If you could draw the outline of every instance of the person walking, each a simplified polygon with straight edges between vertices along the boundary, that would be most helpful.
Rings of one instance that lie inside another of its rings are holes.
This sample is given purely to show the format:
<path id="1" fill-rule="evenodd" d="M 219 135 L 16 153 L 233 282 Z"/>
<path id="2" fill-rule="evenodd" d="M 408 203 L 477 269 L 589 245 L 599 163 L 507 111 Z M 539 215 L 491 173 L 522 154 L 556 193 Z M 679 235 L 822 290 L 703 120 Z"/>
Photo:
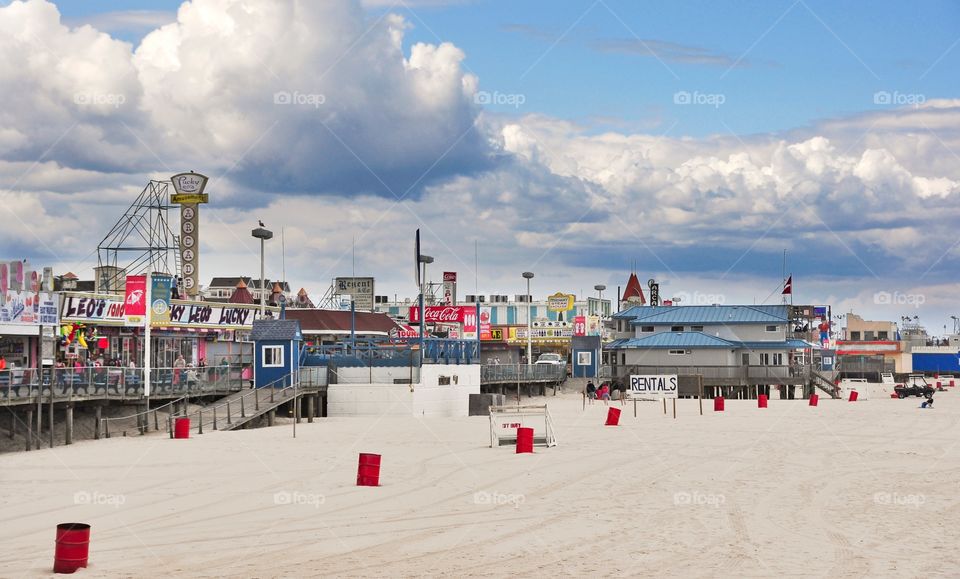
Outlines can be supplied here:
<path id="1" fill-rule="evenodd" d="M 591 380 L 587 384 L 585 390 L 585 394 L 590 404 L 594 404 L 593 403 L 597 396 L 597 392 L 596 387 Z"/>

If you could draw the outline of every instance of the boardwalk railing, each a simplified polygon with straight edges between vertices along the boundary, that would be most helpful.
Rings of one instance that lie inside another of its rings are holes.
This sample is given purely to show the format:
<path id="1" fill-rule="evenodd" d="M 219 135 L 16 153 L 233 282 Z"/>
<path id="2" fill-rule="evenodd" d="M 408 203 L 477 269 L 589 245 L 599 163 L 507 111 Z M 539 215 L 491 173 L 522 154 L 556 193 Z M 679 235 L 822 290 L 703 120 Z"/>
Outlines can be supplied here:
<path id="1" fill-rule="evenodd" d="M 143 368 L 115 367 L 82 367 L 78 368 L 31 368 L 0 371 L 0 405 L 24 404 L 40 396 L 45 400 L 52 398 L 56 402 L 78 400 L 107 399 L 127 400 L 144 398 Z M 241 367 L 234 364 L 203 368 L 152 368 L 151 373 L 151 398 L 176 398 L 189 395 L 193 396 L 234 391 L 242 388 Z"/>
<path id="2" fill-rule="evenodd" d="M 544 364 L 508 364 L 500 365 L 495 364 L 491 365 L 482 365 L 481 370 L 481 385 L 491 384 L 542 383 L 562 382 L 566 377 L 566 365 Z"/>

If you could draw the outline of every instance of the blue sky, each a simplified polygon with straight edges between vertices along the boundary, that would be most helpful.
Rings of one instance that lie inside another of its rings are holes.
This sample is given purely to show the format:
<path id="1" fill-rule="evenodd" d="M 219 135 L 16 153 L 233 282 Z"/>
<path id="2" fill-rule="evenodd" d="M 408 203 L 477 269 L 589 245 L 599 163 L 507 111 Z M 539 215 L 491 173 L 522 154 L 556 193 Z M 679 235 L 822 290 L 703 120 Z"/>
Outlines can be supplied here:
<path id="1" fill-rule="evenodd" d="M 0 36 L 0 78 L 14 78 L 21 90 L 0 92 L 0 186 L 10 190 L 12 220 L 0 233 L 5 250 L 84 275 L 96 242 L 147 180 L 191 169 L 211 175 L 211 204 L 200 235 L 201 277 L 242 274 L 258 253 L 244 235 L 253 216 L 286 231 L 286 263 L 293 284 L 322 295 L 332 277 L 352 273 L 355 242 L 357 274 L 377 276 L 378 293 L 410 295 L 407 244 L 417 226 L 440 270 L 456 270 L 482 293 L 517 294 L 520 270 L 537 272 L 537 291 L 578 291 L 600 282 L 616 288 L 635 264 L 642 278 L 658 277 L 667 293 L 722 295 L 727 303 L 762 301 L 780 282 L 781 253 L 786 249 L 799 299 L 897 320 L 907 304 L 933 323 L 957 312 L 960 199 L 960 2 L 908 3 L 792 1 L 714 2 L 407 0 L 198 0 L 177 20 L 178 1 L 109 0 L 1 3 L 0 25 L 30 33 Z M 474 271 L 474 247 L 480 247 L 480 271 Z"/>
<path id="2" fill-rule="evenodd" d="M 797 129 L 820 119 L 885 108 L 872 99 L 876 91 L 919 94 L 928 99 L 952 96 L 957 84 L 953 71 L 960 69 L 960 49 L 957 45 L 960 3 L 947 0 L 926 0 L 920 3 L 831 1 L 681 2 L 640 2 L 632 0 L 576 1 L 526 0 L 519 2 L 500 0 L 401 2 L 380 1 L 389 7 L 370 6 L 372 15 L 389 11 L 404 15 L 411 26 L 404 44 L 452 42 L 467 53 L 464 68 L 480 77 L 481 90 L 525 97 L 521 107 L 493 102 L 489 109 L 507 114 L 535 112 L 587 124 L 596 130 L 634 128 L 673 136 L 721 134 L 747 135 Z M 100 15 L 136 11 L 175 12 L 180 2 L 169 0 L 86 0 L 58 2 L 64 18 L 82 20 Z M 680 91 L 724 96 L 721 106 L 675 106 L 674 94 Z M 112 35 L 136 43 L 146 29 L 118 27 Z"/>

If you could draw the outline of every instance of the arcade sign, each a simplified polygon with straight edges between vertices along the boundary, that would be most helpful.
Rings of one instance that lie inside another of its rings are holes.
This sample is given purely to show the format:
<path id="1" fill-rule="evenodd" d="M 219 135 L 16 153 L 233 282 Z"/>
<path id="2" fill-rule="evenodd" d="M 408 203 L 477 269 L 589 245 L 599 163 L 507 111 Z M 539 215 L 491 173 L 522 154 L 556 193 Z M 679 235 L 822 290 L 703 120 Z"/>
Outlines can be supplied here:
<path id="1" fill-rule="evenodd" d="M 171 203 L 181 205 L 181 224 L 180 247 L 182 270 L 183 289 L 188 296 L 195 296 L 199 294 L 199 204 L 208 203 L 208 195 L 203 192 L 208 180 L 207 176 L 190 172 L 174 175 L 171 180 L 175 193 L 171 195 Z"/>

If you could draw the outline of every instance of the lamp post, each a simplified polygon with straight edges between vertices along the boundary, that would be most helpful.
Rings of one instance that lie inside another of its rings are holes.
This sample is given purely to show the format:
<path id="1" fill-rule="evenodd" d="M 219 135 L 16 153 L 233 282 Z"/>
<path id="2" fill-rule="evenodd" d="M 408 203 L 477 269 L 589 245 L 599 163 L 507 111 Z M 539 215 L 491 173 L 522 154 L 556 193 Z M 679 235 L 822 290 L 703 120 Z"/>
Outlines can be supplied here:
<path id="1" fill-rule="evenodd" d="M 251 231 L 252 236 L 260 240 L 260 291 L 260 317 L 262 320 L 265 316 L 265 274 L 265 241 L 271 239 L 273 235 L 272 231 L 268 230 L 261 226 Z"/>
<path id="2" fill-rule="evenodd" d="M 603 317 L 604 315 L 602 300 L 602 293 L 606 288 L 606 286 L 602 284 L 594 285 L 594 289 L 598 291 L 598 298 L 600 302 L 599 305 L 600 312 L 599 313 L 600 317 Z"/>
<path id="3" fill-rule="evenodd" d="M 432 256 L 420 254 L 419 257 L 419 262 L 422 268 L 422 272 L 420 290 L 419 308 L 420 312 L 420 346 L 421 358 L 423 355 L 423 349 L 426 329 L 425 308 L 425 300 L 426 268 L 427 264 L 433 263 L 434 259 Z"/>
<path id="4" fill-rule="evenodd" d="M 527 306 L 527 363 L 529 367 L 532 363 L 532 356 L 531 313 L 531 305 L 530 280 L 534 277 L 534 273 L 530 272 L 523 272 L 521 276 L 527 280 L 527 290 L 526 294 Z"/>

